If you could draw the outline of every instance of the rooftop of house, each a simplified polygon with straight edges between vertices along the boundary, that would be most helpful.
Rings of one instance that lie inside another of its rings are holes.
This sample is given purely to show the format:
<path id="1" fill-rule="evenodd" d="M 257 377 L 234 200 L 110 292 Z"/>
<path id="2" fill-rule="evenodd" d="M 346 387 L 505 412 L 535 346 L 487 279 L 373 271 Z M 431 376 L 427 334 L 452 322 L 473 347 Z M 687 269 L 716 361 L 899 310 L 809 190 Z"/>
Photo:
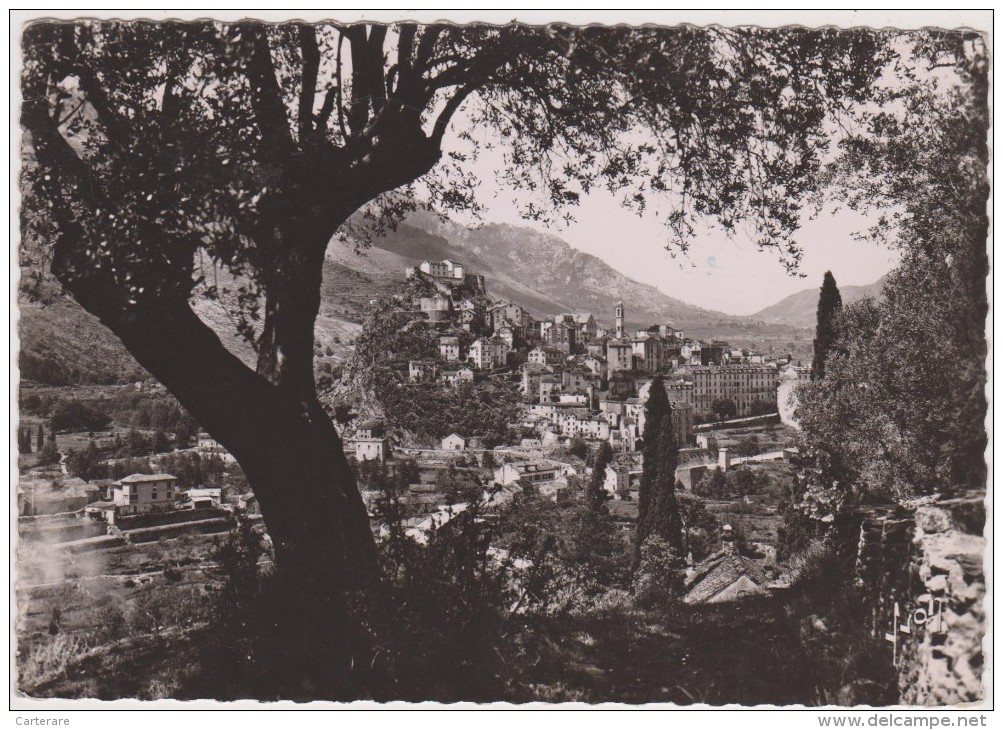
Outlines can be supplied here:
<path id="1" fill-rule="evenodd" d="M 550 462 L 544 461 L 536 461 L 532 462 L 515 462 L 508 465 L 521 474 L 526 474 L 539 473 L 556 470 L 556 466 Z"/>
<path id="2" fill-rule="evenodd" d="M 48 477 L 42 477 L 35 475 L 24 475 L 19 478 L 19 488 L 25 488 L 37 490 L 54 490 L 58 491 L 67 490 L 72 490 L 91 486 L 98 489 L 97 485 L 89 485 L 89 483 L 78 477 L 64 477 L 60 476 Z"/>
<path id="3" fill-rule="evenodd" d="M 744 575 L 758 586 L 766 586 L 768 579 L 761 567 L 754 561 L 738 554 L 722 550 L 712 555 L 697 565 L 694 572 L 686 581 L 685 585 L 687 592 L 685 600 L 689 603 L 701 603 L 711 599 Z"/>
<path id="4" fill-rule="evenodd" d="M 685 369 L 691 373 L 704 373 L 708 372 L 729 373 L 776 371 L 777 369 L 775 362 L 770 364 L 756 365 L 697 365 L 689 366 Z"/>
<path id="5" fill-rule="evenodd" d="M 219 497 L 222 493 L 222 489 L 218 487 L 204 487 L 200 488 L 187 489 L 186 493 L 189 499 L 212 497 Z"/>
<path id="6" fill-rule="evenodd" d="M 137 473 L 120 479 L 118 483 L 123 484 L 130 484 L 169 480 L 177 480 L 177 477 L 173 475 L 165 473 L 149 474 L 139 474 Z"/>

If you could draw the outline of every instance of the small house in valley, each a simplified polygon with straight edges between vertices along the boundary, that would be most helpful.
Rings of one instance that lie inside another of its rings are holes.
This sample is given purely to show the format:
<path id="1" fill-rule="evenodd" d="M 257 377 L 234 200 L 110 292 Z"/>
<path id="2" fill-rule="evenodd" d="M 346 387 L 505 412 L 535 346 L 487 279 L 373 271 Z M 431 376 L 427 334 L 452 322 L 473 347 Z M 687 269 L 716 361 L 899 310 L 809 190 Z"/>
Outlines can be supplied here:
<path id="1" fill-rule="evenodd" d="M 442 450 L 453 451 L 463 451 L 466 447 L 466 439 L 455 433 L 453 433 L 442 439 L 441 444 Z"/>

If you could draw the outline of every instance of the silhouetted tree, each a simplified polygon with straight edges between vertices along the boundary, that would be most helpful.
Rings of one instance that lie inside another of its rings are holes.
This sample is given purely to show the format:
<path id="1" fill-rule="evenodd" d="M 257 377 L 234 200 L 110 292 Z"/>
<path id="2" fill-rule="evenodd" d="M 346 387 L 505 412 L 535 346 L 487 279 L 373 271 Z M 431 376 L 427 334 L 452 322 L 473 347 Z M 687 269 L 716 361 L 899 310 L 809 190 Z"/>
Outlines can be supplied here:
<path id="1" fill-rule="evenodd" d="M 830 271 L 826 271 L 820 293 L 817 308 L 817 314 L 816 335 L 814 339 L 814 354 L 811 373 L 812 379 L 820 379 L 824 376 L 825 368 L 825 362 L 836 338 L 836 320 L 842 307 L 842 299 L 834 278 Z"/>
<path id="2" fill-rule="evenodd" d="M 604 509 L 608 494 L 604 486 L 606 468 L 612 461 L 614 454 L 608 441 L 603 441 L 598 450 L 590 479 L 586 488 L 585 503 L 593 510 Z"/>
<path id="3" fill-rule="evenodd" d="M 162 453 L 171 451 L 171 445 L 166 433 L 161 429 L 157 429 L 153 435 L 152 444 L 152 451 L 155 453 Z"/>
<path id="4" fill-rule="evenodd" d="M 102 476 L 104 471 L 100 463 L 101 459 L 101 454 L 94 442 L 90 441 L 84 449 L 78 450 L 70 450 L 67 455 L 66 466 L 68 471 L 86 481 Z"/>
<path id="5" fill-rule="evenodd" d="M 617 528 L 606 505 L 607 493 L 604 488 L 605 470 L 613 458 L 612 448 L 604 440 L 598 451 L 594 468 L 586 487 L 583 498 L 576 511 L 571 532 L 571 552 L 573 560 L 585 568 L 590 576 L 604 586 L 618 581 L 623 556 L 617 553 L 623 549 L 617 537 Z"/>
<path id="6" fill-rule="evenodd" d="M 644 524 L 656 484 L 658 465 L 658 453 L 661 426 L 666 416 L 671 414 L 671 407 L 664 388 L 662 376 L 657 374 L 651 383 L 647 400 L 645 404 L 645 423 L 642 435 L 643 443 L 643 462 L 638 495 L 638 525 Z M 638 534 L 638 546 L 643 537 Z"/>
<path id="7" fill-rule="evenodd" d="M 638 530 L 642 541 L 650 535 L 657 535 L 678 551 L 682 551 L 684 544 L 679 506 L 675 491 L 675 474 L 678 463 L 678 445 L 672 428 L 671 417 L 667 416 L 663 420 L 659 431 L 658 464 L 655 480 L 655 489 L 651 499 L 651 505 L 643 522 L 638 521 Z"/>

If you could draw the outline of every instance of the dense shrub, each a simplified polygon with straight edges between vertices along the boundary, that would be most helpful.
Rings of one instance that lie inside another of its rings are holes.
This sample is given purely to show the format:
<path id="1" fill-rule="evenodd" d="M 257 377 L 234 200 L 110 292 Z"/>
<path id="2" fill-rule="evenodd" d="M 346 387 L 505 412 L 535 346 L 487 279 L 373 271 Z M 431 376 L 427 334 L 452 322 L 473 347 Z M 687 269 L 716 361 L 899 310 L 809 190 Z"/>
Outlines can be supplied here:
<path id="1" fill-rule="evenodd" d="M 60 401 L 56 406 L 51 417 L 51 427 L 54 432 L 93 431 L 100 431 L 106 429 L 112 421 L 112 417 L 95 406 L 71 399 Z"/>

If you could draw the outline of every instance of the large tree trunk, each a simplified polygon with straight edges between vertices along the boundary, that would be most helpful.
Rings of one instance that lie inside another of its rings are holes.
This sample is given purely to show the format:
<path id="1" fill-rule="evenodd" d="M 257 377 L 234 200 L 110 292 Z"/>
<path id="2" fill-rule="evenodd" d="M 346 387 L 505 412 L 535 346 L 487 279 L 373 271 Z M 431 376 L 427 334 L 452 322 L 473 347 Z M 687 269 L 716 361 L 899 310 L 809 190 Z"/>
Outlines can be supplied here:
<path id="1" fill-rule="evenodd" d="M 302 578 L 305 586 L 318 584 L 336 588 L 350 583 L 373 557 L 373 543 L 365 510 L 337 433 L 316 397 L 308 398 L 270 383 L 247 368 L 223 347 L 217 336 L 187 306 L 154 314 L 147 311 L 132 324 L 123 321 L 105 322 L 118 334 L 135 358 L 169 389 L 204 428 L 228 448 L 242 466 L 259 500 L 281 569 Z"/>
<path id="2" fill-rule="evenodd" d="M 253 372 L 223 346 L 216 334 L 183 302 L 156 302 L 130 312 L 104 305 L 100 294 L 79 286 L 74 293 L 85 307 L 98 315 L 128 349 L 237 460 L 243 468 L 259 500 L 269 536 L 273 542 L 280 588 L 270 594 L 282 596 L 282 604 L 268 608 L 279 615 L 271 642 L 282 645 L 289 660 L 281 664 L 297 672 L 319 693 L 318 683 L 341 687 L 350 662 L 346 630 L 345 592 L 372 572 L 375 549 L 367 514 L 335 428 L 310 387 L 284 388 Z"/>

